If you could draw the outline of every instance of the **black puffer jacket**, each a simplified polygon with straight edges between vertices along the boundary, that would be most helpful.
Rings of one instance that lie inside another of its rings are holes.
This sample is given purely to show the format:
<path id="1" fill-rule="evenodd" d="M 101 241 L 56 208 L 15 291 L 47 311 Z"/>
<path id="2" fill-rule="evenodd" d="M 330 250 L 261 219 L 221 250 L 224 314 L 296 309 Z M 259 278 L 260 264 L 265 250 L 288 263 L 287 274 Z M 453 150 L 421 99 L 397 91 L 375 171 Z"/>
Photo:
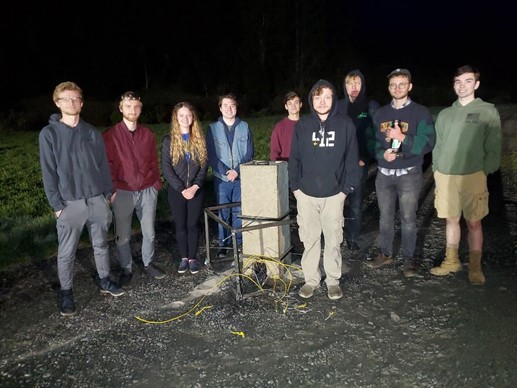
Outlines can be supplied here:
<path id="1" fill-rule="evenodd" d="M 161 161 L 162 173 L 170 188 L 180 192 L 196 183 L 200 188 L 202 187 L 207 173 L 208 166 L 207 162 L 203 167 L 195 160 L 191 159 L 187 162 L 186 158 L 181 158 L 176 165 L 172 165 L 172 159 L 170 153 L 170 147 L 171 139 L 169 135 L 166 135 L 162 141 L 161 154 Z"/>

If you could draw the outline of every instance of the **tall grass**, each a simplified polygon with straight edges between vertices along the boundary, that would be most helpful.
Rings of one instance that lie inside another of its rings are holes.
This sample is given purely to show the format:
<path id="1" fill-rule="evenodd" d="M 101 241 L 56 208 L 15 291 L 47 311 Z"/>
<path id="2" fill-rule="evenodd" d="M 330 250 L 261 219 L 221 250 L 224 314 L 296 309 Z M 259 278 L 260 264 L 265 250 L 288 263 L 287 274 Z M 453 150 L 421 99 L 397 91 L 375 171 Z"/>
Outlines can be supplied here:
<path id="1" fill-rule="evenodd" d="M 38 138 L 38 132 L 3 132 L 0 148 L 0 268 L 17 263 L 36 261 L 56 254 L 57 248 L 57 240 L 54 216 L 44 192 L 39 161 Z M 255 146 L 255 159 L 269 160 L 269 143 L 272 126 L 284 116 L 270 116 L 258 118 L 242 118 L 249 123 L 252 132 Z M 157 214 L 157 220 L 169 219 L 170 214 L 164 190 L 159 195 Z M 162 138 L 170 131 L 168 124 L 149 125 L 156 135 L 157 141 L 157 152 L 159 156 Z M 87 234 L 83 233 L 82 244 L 89 244 Z M 207 128 L 210 122 L 203 122 L 203 128 Z M 208 193 L 207 197 L 209 201 L 214 196 Z"/>

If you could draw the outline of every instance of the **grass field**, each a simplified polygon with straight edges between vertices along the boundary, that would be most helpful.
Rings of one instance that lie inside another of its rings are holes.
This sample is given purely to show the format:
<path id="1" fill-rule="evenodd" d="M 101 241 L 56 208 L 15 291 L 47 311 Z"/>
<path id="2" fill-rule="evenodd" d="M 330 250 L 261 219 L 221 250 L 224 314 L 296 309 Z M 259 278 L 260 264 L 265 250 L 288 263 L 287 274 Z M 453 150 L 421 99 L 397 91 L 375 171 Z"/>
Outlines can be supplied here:
<path id="1" fill-rule="evenodd" d="M 42 184 L 38 150 L 38 132 L 3 132 L 0 152 L 0 268 L 16 263 L 41 260 L 55 254 L 57 247 L 57 239 L 55 231 L 55 220 L 46 198 Z M 274 124 L 284 116 L 280 115 L 258 118 L 242 118 L 250 124 L 254 139 L 256 160 L 269 160 L 269 144 L 271 131 Z M 505 142 L 503 146 L 502 171 L 517 171 L 517 138 L 515 124 L 505 127 Z M 163 190 L 160 194 L 157 212 L 157 219 L 165 219 L 171 216 Z M 159 152 L 162 139 L 169 129 L 167 124 L 148 125 L 156 133 Z M 503 119 L 517 111 L 516 105 L 497 106 Z M 435 117 L 441 108 L 433 107 L 431 111 Z M 85 232 L 82 244 L 89 243 Z M 209 122 L 203 122 L 203 128 L 207 128 Z"/>
<path id="2" fill-rule="evenodd" d="M 55 229 L 55 219 L 44 192 L 39 162 L 38 139 L 38 132 L 3 132 L 0 150 L 0 268 L 16 263 L 39 260 L 55 254 L 57 247 L 57 239 Z M 255 159 L 269 160 L 269 143 L 272 126 L 284 116 L 270 116 L 270 117 L 243 119 L 248 122 L 253 133 L 255 149 Z M 169 132 L 168 124 L 148 125 L 156 134 L 158 146 L 157 152 L 159 156 L 162 138 Z M 170 213 L 164 192 L 161 191 L 157 212 L 157 219 L 169 217 Z M 82 243 L 89 244 L 86 231 L 83 236 Z M 207 128 L 209 122 L 203 122 L 203 128 Z"/>

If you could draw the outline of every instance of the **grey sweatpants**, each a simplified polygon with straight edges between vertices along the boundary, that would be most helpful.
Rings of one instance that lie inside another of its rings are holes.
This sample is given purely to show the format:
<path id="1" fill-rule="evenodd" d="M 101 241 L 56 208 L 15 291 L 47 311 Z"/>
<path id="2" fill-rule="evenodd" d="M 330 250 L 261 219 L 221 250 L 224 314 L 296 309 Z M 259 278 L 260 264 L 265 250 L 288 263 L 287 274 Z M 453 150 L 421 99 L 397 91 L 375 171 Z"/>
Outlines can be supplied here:
<path id="1" fill-rule="evenodd" d="M 158 198 L 158 193 L 154 187 L 150 186 L 149 188 L 139 191 L 129 191 L 118 189 L 112 207 L 115 219 L 115 224 L 116 242 L 118 250 L 118 257 L 121 268 L 132 271 L 132 257 L 130 243 L 133 213 L 135 212 L 140 222 L 142 237 L 142 259 L 144 266 L 147 266 L 153 261 L 155 253 L 155 226 L 156 210 Z"/>
<path id="2" fill-rule="evenodd" d="M 93 249 L 96 267 L 98 274 L 101 279 L 109 276 L 110 272 L 110 266 L 108 242 L 108 231 L 112 221 L 112 213 L 108 202 L 102 194 L 92 198 L 70 201 L 66 201 L 67 205 L 63 210 L 57 220 L 58 252 L 57 258 L 58 274 L 62 291 L 63 290 L 73 289 L 73 282 L 75 255 L 85 224 L 88 230 Z"/>

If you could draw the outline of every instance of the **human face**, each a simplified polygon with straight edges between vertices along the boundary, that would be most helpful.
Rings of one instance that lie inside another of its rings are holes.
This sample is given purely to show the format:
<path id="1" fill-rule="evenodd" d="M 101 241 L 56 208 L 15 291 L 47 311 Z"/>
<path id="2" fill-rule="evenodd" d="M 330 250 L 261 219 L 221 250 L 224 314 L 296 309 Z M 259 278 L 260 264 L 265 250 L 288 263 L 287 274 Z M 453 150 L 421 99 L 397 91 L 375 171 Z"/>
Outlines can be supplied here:
<path id="1" fill-rule="evenodd" d="M 321 88 L 321 94 L 313 96 L 313 106 L 318 115 L 323 116 L 328 115 L 332 107 L 333 99 L 333 91 L 329 88 Z"/>
<path id="2" fill-rule="evenodd" d="M 237 106 L 236 101 L 232 100 L 234 99 L 225 98 L 222 101 L 221 105 L 220 110 L 224 119 L 231 120 L 235 119 L 237 111 Z"/>
<path id="3" fill-rule="evenodd" d="M 408 97 L 409 92 L 412 88 L 412 83 L 410 83 L 408 78 L 404 76 L 395 76 L 389 79 L 389 91 L 393 99 L 404 99 Z"/>
<path id="4" fill-rule="evenodd" d="M 286 102 L 285 107 L 289 115 L 298 115 L 300 111 L 302 104 L 302 103 L 298 97 L 294 97 Z"/>
<path id="5" fill-rule="evenodd" d="M 465 73 L 461 75 L 454 78 L 454 85 L 453 83 L 454 90 L 458 97 L 462 99 L 469 98 L 474 98 L 475 91 L 479 86 L 479 81 L 476 81 L 473 73 Z"/>
<path id="6" fill-rule="evenodd" d="M 181 107 L 177 112 L 177 118 L 180 128 L 180 132 L 183 133 L 189 133 L 190 128 L 193 122 L 193 115 L 190 109 L 186 107 Z"/>
<path id="7" fill-rule="evenodd" d="M 63 92 L 59 93 L 57 101 L 55 103 L 62 113 L 66 115 L 79 115 L 81 111 L 83 104 L 83 100 L 81 95 L 78 91 L 72 90 L 64 90 Z"/>
<path id="8" fill-rule="evenodd" d="M 361 90 L 362 84 L 361 78 L 359 77 L 354 77 L 350 79 L 345 83 L 346 92 L 349 97 L 350 101 L 355 101 L 355 100 L 358 96 Z"/>
<path id="9" fill-rule="evenodd" d="M 123 99 L 120 105 L 120 110 L 123 116 L 123 118 L 130 122 L 137 122 L 141 114 L 142 108 L 142 102 L 138 100 L 132 99 Z"/>

